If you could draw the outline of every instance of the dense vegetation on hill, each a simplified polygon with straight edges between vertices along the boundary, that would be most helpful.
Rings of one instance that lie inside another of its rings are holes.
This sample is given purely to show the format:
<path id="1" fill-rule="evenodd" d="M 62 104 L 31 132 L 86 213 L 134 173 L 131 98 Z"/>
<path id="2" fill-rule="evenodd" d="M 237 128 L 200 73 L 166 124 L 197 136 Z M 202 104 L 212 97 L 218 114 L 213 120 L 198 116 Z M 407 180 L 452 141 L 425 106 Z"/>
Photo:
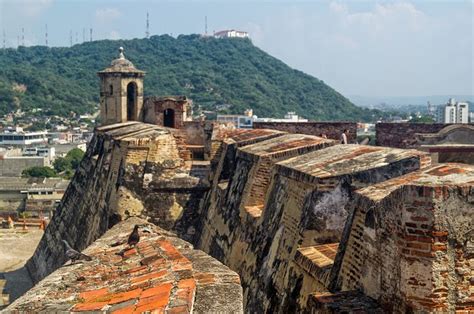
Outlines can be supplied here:
<path id="1" fill-rule="evenodd" d="M 145 95 L 185 95 L 192 99 L 195 105 L 207 111 L 215 111 L 217 105 L 227 113 L 241 113 L 247 108 L 253 108 L 255 115 L 281 117 L 288 111 L 295 111 L 302 116 L 315 120 L 373 120 L 380 112 L 356 107 L 347 99 L 320 80 L 304 73 L 293 69 L 256 47 L 247 39 L 226 39 L 204 38 L 197 35 L 183 35 L 176 38 L 164 35 L 143 39 L 86 42 L 69 48 L 51 48 L 39 46 L 0 50 L 0 115 L 19 108 L 26 110 L 41 108 L 48 114 L 67 115 L 71 112 L 82 113 L 91 112 L 97 107 L 99 88 L 96 72 L 108 66 L 111 60 L 117 57 L 117 47 L 124 46 L 126 57 L 134 63 L 137 68 L 147 72 L 145 79 Z"/>

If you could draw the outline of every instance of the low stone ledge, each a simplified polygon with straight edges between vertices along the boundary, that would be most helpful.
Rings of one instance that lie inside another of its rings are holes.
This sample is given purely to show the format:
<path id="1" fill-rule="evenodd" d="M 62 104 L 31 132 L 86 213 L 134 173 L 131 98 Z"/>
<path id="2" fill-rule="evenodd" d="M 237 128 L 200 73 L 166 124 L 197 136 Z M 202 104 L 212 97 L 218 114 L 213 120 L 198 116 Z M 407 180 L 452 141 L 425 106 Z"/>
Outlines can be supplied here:
<path id="1" fill-rule="evenodd" d="M 92 261 L 78 262 L 72 265 L 68 262 L 40 282 L 24 295 L 9 306 L 6 311 L 15 312 L 92 312 L 110 313 L 117 312 L 138 313 L 155 310 L 184 313 L 197 312 L 243 313 L 242 292 L 239 276 L 228 268 L 201 251 L 194 250 L 190 244 L 178 238 L 173 234 L 137 218 L 131 218 L 116 225 L 82 252 L 92 257 Z M 140 232 L 142 238 L 136 247 L 131 248 L 126 244 L 115 245 L 126 241 L 128 235 L 136 224 L 148 226 Z M 116 255 L 121 251 L 124 257 Z"/>

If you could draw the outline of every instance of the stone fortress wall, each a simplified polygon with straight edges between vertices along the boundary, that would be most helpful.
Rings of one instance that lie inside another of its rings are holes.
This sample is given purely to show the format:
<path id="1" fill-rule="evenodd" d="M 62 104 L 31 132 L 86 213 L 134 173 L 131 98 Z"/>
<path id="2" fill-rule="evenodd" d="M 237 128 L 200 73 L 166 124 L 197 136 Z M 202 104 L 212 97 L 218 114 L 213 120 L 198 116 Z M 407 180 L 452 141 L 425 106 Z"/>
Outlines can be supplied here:
<path id="1" fill-rule="evenodd" d="M 349 129 L 349 142 L 355 141 L 356 123 L 278 123 L 257 124 L 256 129 L 245 130 L 199 121 L 188 121 L 188 100 L 181 97 L 150 98 L 143 107 L 140 88 L 144 74 L 125 59 L 121 48 L 119 58 L 98 74 L 104 82 L 134 79 L 117 103 L 113 86 L 102 85 L 101 95 L 102 113 L 108 125 L 97 128 L 89 148 L 32 258 L 25 264 L 35 282 L 51 282 L 49 275 L 65 264 L 65 257 L 61 240 L 66 240 L 76 249 L 93 251 L 110 237 L 101 238 L 110 228 L 131 227 L 127 222 L 138 217 L 169 231 L 191 244 L 229 267 L 231 271 L 210 258 L 225 275 L 217 281 L 225 286 L 231 283 L 233 294 L 246 312 L 308 312 L 327 313 L 346 312 L 395 313 L 473 311 L 474 307 L 473 273 L 474 265 L 474 166 L 466 164 L 439 164 L 447 150 L 455 160 L 469 163 L 472 153 L 471 127 L 441 128 L 437 126 L 393 124 L 378 126 L 378 139 L 391 147 L 338 144 L 343 129 Z M 170 293 L 183 288 L 182 296 L 191 297 L 184 312 L 191 312 L 194 304 L 204 304 L 193 295 L 196 285 L 187 280 L 185 288 L 175 279 Z M 168 262 L 172 264 L 178 255 L 192 254 L 159 242 L 151 245 L 157 254 L 173 251 Z M 171 268 L 170 276 L 208 282 L 207 277 L 193 276 L 181 265 Z M 144 297 L 141 291 L 130 300 L 136 310 Z M 147 260 L 147 251 L 139 248 L 132 258 Z M 16 304 L 29 304 L 33 296 L 27 294 Z M 166 308 L 181 306 L 166 298 Z M 242 291 L 236 288 L 235 274 L 239 274 Z M 243 308 L 229 300 L 238 313 Z M 107 269 L 98 275 L 107 277 Z M 460 145 L 456 141 L 468 138 Z"/>
<path id="2" fill-rule="evenodd" d="M 137 122 L 130 122 L 98 128 L 84 159 L 45 235 L 27 266 L 34 279 L 39 281 L 62 265 L 64 260 L 60 239 L 66 239 L 77 249 L 86 248 L 115 224 L 132 216 L 138 216 L 171 231 L 221 262 L 240 275 L 244 307 L 247 312 L 284 312 L 305 311 L 328 312 L 335 308 L 371 311 L 424 311 L 472 309 L 473 218 L 474 198 L 474 167 L 463 164 L 431 164 L 430 154 L 416 150 L 357 145 L 340 145 L 335 141 L 314 136 L 264 129 L 245 130 L 206 126 L 207 167 L 203 168 L 202 162 L 194 160 L 186 142 L 186 129 L 178 130 Z"/>
<path id="3" fill-rule="evenodd" d="M 291 133 L 307 134 L 308 135 L 320 136 L 324 134 L 330 139 L 340 142 L 342 133 L 346 128 L 348 131 L 348 143 L 355 143 L 357 136 L 357 123 L 353 122 L 254 122 L 253 127 L 257 129 L 271 129 L 283 131 Z"/>
<path id="4" fill-rule="evenodd" d="M 165 228 L 175 230 L 184 239 L 189 238 L 187 226 L 192 226 L 192 222 L 183 223 L 187 220 L 195 220 L 199 201 L 208 188 L 208 184 L 202 170 L 193 166 L 190 161 L 191 155 L 184 142 L 184 135 L 177 130 L 160 128 L 154 125 L 135 122 L 120 123 L 98 128 L 81 163 L 64 196 L 35 253 L 26 265 L 33 279 L 38 282 L 65 262 L 61 240 L 65 239 L 74 247 L 81 250 L 87 247 L 111 227 L 120 221 L 132 216 L 143 216 Z"/>
<path id="5" fill-rule="evenodd" d="M 78 249 L 86 248 L 116 223 L 132 216 L 138 216 L 174 232 L 240 274 L 245 309 L 250 312 L 330 311 L 334 306 L 378 311 L 419 310 L 423 311 L 472 309 L 472 232 L 474 188 L 474 170 L 472 166 L 460 164 L 431 164 L 429 154 L 415 150 L 357 145 L 340 145 L 335 141 L 314 136 L 262 129 L 248 130 L 214 128 L 210 137 L 208 170 L 193 170 L 193 161 L 184 139 L 185 132 L 137 122 L 128 122 L 99 128 L 59 208 L 34 255 L 26 266 L 38 282 L 65 262 L 59 240 L 66 239 Z"/>

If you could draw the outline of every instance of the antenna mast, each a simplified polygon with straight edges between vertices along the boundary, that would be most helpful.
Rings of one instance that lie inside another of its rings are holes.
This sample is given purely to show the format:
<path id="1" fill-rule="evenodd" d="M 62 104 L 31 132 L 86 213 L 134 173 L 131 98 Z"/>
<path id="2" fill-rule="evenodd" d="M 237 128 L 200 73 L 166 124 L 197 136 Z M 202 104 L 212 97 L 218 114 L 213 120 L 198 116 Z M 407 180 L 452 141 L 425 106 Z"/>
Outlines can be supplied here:
<path id="1" fill-rule="evenodd" d="M 45 44 L 48 48 L 48 27 L 46 23 L 45 28 Z"/>
<path id="2" fill-rule="evenodd" d="M 149 13 L 147 12 L 146 28 L 146 38 L 148 39 L 150 35 L 149 28 Z"/>
<path id="3" fill-rule="evenodd" d="M 208 29 L 207 16 L 205 16 L 205 36 L 209 35 L 208 34 Z"/>
<path id="4" fill-rule="evenodd" d="M 25 40 L 24 33 L 24 29 L 22 26 L 22 46 L 25 46 Z"/>
<path id="5" fill-rule="evenodd" d="M 92 42 L 92 38 L 93 30 L 94 29 L 90 28 L 90 42 Z"/>
<path id="6" fill-rule="evenodd" d="M 83 38 L 83 42 L 85 42 L 86 35 L 85 34 L 85 28 L 83 28 L 82 36 Z"/>
<path id="7" fill-rule="evenodd" d="M 6 34 L 4 29 L 3 31 L 3 47 L 5 50 L 6 46 Z"/>
<path id="8" fill-rule="evenodd" d="M 73 44 L 73 34 L 71 29 L 70 31 L 70 44 L 71 48 Z"/>

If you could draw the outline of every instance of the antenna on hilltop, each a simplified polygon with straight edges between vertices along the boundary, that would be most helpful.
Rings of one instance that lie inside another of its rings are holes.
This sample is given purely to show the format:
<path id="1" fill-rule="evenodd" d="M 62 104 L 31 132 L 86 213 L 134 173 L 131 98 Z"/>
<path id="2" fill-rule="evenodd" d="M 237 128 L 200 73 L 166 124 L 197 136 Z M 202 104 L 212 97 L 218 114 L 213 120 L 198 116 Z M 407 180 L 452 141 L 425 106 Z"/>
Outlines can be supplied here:
<path id="1" fill-rule="evenodd" d="M 82 32 L 83 42 L 85 42 L 86 35 L 85 34 L 85 29 L 84 27 Z"/>
<path id="2" fill-rule="evenodd" d="M 208 29 L 207 16 L 205 16 L 205 36 L 209 35 L 208 34 Z"/>
<path id="3" fill-rule="evenodd" d="M 46 23 L 45 26 L 45 45 L 48 46 L 48 27 Z"/>
<path id="4" fill-rule="evenodd" d="M 146 28 L 146 38 L 148 39 L 150 35 L 149 28 L 149 13 L 147 12 Z"/>
<path id="5" fill-rule="evenodd" d="M 92 38 L 93 30 L 94 29 L 90 28 L 90 41 L 91 43 L 93 39 Z"/>
<path id="6" fill-rule="evenodd" d="M 17 49 L 20 45 L 20 37 L 21 36 L 17 35 Z"/>
<path id="7" fill-rule="evenodd" d="M 3 49 L 7 48 L 6 47 L 6 34 L 4 28 L 3 30 Z"/>
<path id="8" fill-rule="evenodd" d="M 75 42 L 77 45 L 78 41 L 78 33 L 76 30 L 75 37 Z"/>
<path id="9" fill-rule="evenodd" d="M 25 46 L 25 40 L 24 33 L 24 29 L 22 26 L 22 46 Z"/>
<path id="10" fill-rule="evenodd" d="M 70 44 L 71 48 L 73 44 L 73 34 L 71 29 L 70 31 Z"/>

